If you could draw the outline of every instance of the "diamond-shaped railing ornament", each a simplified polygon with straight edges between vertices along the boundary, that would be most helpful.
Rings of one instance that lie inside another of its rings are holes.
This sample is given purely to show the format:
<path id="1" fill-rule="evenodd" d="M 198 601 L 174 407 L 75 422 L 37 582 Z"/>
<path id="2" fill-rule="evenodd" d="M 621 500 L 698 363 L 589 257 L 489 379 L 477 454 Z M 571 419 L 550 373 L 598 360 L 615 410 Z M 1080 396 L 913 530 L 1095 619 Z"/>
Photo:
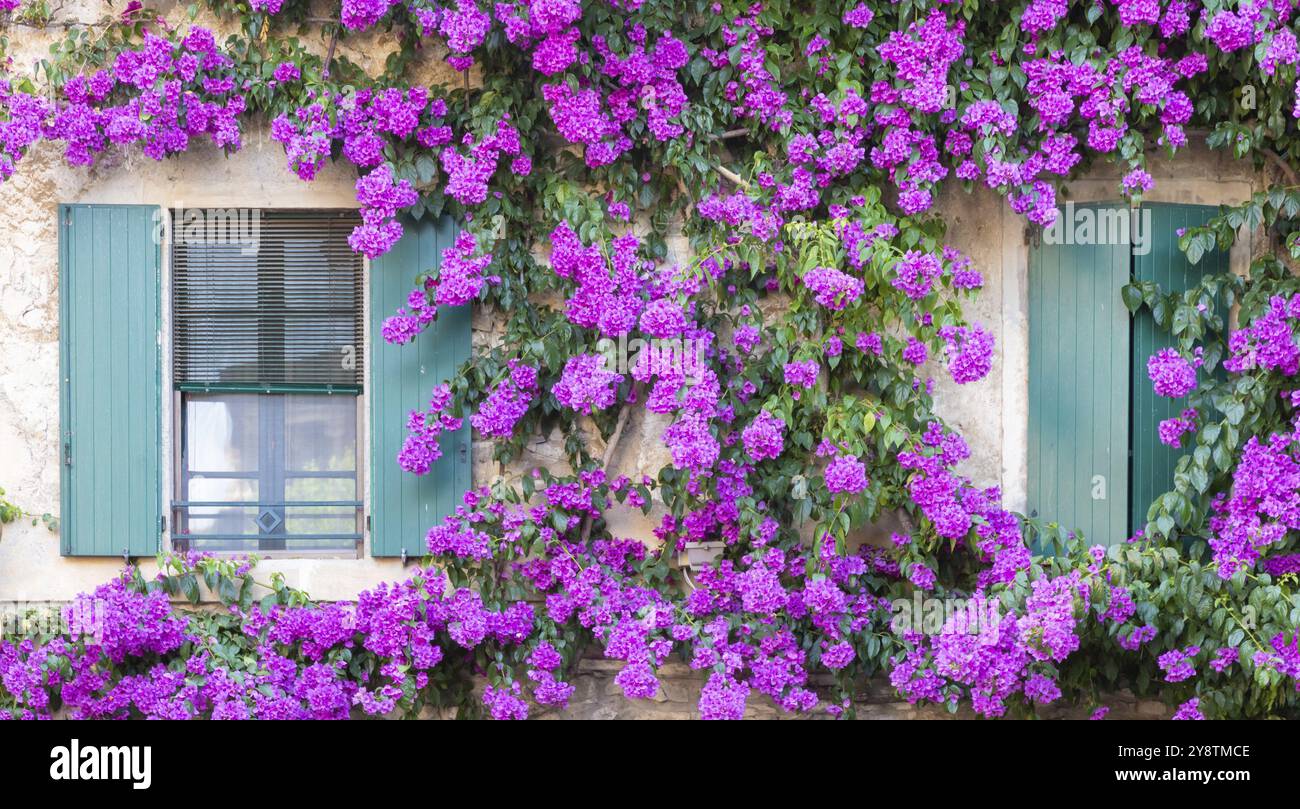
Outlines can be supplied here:
<path id="1" fill-rule="evenodd" d="M 255 521 L 262 529 L 264 533 L 270 533 L 281 524 L 282 520 L 280 516 L 272 510 L 266 509 L 258 516 Z"/>

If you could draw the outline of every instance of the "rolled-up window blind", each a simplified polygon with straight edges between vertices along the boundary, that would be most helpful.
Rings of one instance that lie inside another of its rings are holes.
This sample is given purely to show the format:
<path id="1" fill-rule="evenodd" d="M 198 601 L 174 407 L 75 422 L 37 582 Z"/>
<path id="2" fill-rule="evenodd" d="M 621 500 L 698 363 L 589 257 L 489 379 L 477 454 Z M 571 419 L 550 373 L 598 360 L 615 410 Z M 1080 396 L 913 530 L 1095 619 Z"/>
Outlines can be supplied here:
<path id="1" fill-rule="evenodd" d="M 348 246 L 348 236 L 359 220 L 354 211 L 284 211 L 187 209 L 173 211 L 171 238 L 174 380 L 178 386 L 360 386 L 363 378 L 363 260 Z"/>

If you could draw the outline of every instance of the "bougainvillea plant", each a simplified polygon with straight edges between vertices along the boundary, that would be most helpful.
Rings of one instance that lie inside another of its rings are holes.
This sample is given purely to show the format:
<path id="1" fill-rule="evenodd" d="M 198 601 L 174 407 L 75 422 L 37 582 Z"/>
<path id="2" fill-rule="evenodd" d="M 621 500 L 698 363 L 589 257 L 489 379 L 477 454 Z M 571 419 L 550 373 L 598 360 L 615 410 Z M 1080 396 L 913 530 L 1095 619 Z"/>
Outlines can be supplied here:
<path id="1" fill-rule="evenodd" d="M 1153 186 L 1146 155 L 1200 139 L 1290 178 L 1180 237 L 1191 261 L 1257 227 L 1282 240 L 1300 207 L 1292 165 L 1300 155 L 1295 0 L 1094 0 L 837 2 L 342 0 L 324 22 L 301 0 L 244 0 L 190 8 L 189 21 L 168 24 L 138 2 L 101 26 L 75 27 L 30 74 L 11 65 L 0 90 L 0 179 L 13 175 L 32 148 L 61 148 L 71 165 L 92 165 L 106 150 L 136 148 L 156 160 L 205 144 L 234 153 L 250 126 L 265 124 L 304 183 L 332 159 L 355 166 L 361 221 L 350 244 L 373 259 L 401 239 L 403 216 L 455 216 L 463 233 L 384 327 L 385 340 L 407 344 L 449 304 L 489 307 L 505 321 L 505 339 L 484 348 L 412 418 L 400 465 L 419 475 L 439 456 L 439 433 L 468 422 L 510 462 L 536 437 L 561 429 L 569 470 L 535 470 L 468 493 L 457 513 L 427 531 L 428 556 L 410 579 L 361 594 L 355 604 L 315 604 L 274 580 L 260 587 L 247 560 L 167 557 L 153 582 L 131 569 L 69 609 L 69 632 L 9 639 L 0 648 L 0 711 L 9 716 L 340 717 L 451 707 L 506 719 L 568 704 L 575 661 L 585 653 L 623 661 L 615 682 L 629 699 L 654 697 L 659 667 L 675 656 L 701 672 L 700 715 L 737 718 L 759 693 L 789 711 L 851 716 L 854 682 L 885 675 L 905 698 L 1002 717 L 1062 701 L 1107 713 L 1101 696 L 1124 686 L 1178 704 L 1176 717 L 1296 715 L 1300 672 L 1300 409 L 1300 289 L 1281 256 L 1264 255 L 1246 278 L 1211 274 L 1182 294 L 1145 282 L 1122 290 L 1131 310 L 1148 309 L 1173 342 L 1147 365 L 1155 392 L 1191 400 L 1158 434 L 1182 452 L 1173 489 L 1156 499 L 1137 537 L 1084 537 L 1054 522 L 1017 515 L 958 471 L 971 450 L 934 410 L 932 372 L 964 385 L 988 375 L 995 351 L 991 333 L 962 314 L 984 281 L 970 259 L 945 241 L 935 196 L 944 183 L 989 187 L 1036 227 L 1053 224 L 1063 184 L 1098 158 L 1122 166 L 1116 192 L 1137 201 Z M 620 476 L 609 462 L 634 411 L 661 425 L 665 464 L 655 477 Z M 919 596 L 968 604 L 933 627 L 898 625 L 896 605 Z M 398 43 L 381 71 L 368 73 L 345 57 L 347 43 L 378 30 Z M 607 362 L 609 344 L 625 337 L 674 342 L 693 350 L 643 355 L 625 370 Z M 609 517 L 620 508 L 658 515 L 653 543 L 614 535 Z M 699 541 L 723 544 L 720 560 L 687 576 L 673 563 L 679 550 Z M 213 613 L 174 608 L 167 595 L 199 600 L 202 580 L 226 608 Z M 862 528 L 888 520 L 899 528 L 886 545 L 859 543 Z M 685 234 L 690 256 L 667 249 L 671 232 Z M 446 81 L 416 80 L 441 60 Z M 235 31 L 221 43 L 201 22 Z M 1221 308 L 1238 306 L 1234 330 Z"/>

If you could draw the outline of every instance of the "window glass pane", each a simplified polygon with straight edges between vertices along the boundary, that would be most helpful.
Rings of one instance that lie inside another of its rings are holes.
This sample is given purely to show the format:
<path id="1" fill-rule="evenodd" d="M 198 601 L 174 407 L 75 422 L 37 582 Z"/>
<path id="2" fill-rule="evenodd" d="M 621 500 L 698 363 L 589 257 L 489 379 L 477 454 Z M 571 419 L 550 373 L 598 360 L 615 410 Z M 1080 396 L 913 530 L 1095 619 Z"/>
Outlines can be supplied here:
<path id="1" fill-rule="evenodd" d="M 292 314 L 285 315 L 281 339 L 283 344 L 285 382 L 300 384 L 320 383 L 346 385 L 354 382 L 355 370 L 359 361 L 360 347 L 356 345 L 356 336 L 352 314 L 341 318 L 312 314 Z"/>
<path id="2" fill-rule="evenodd" d="M 255 472 L 258 468 L 259 434 L 259 397 L 255 395 L 226 394 L 220 395 L 191 396 L 186 398 L 186 452 L 189 470 L 205 472 Z"/>
<path id="3" fill-rule="evenodd" d="M 336 381 L 346 384 L 356 368 L 361 347 L 357 345 L 359 317 L 357 291 L 359 284 L 353 261 L 345 256 L 343 260 L 328 248 L 326 236 L 285 237 L 281 243 L 284 271 L 284 336 L 286 373 L 291 381 Z"/>
<path id="4" fill-rule="evenodd" d="M 357 482 L 351 477 L 294 477 L 285 479 L 286 500 L 290 502 L 317 501 L 349 501 L 358 499 Z"/>
<path id="5" fill-rule="evenodd" d="M 284 412 L 287 476 L 298 472 L 356 471 L 357 426 L 357 398 L 346 395 L 286 395 Z"/>
<path id="6" fill-rule="evenodd" d="M 215 535 L 241 535 L 258 533 L 257 525 L 254 520 L 258 513 L 255 506 L 240 507 L 236 506 L 194 506 L 189 508 L 188 529 L 190 536 Z M 238 545 L 230 545 L 231 550 L 239 550 Z"/>
<path id="7" fill-rule="evenodd" d="M 350 534 L 356 531 L 357 525 L 356 509 L 345 507 L 329 507 L 319 506 L 301 507 L 291 506 L 286 509 L 286 530 L 289 535 Z"/>
<path id="8" fill-rule="evenodd" d="M 255 478 L 241 479 L 191 476 L 188 481 L 187 500 L 195 502 L 224 502 L 256 504 L 258 500 L 259 481 Z"/>

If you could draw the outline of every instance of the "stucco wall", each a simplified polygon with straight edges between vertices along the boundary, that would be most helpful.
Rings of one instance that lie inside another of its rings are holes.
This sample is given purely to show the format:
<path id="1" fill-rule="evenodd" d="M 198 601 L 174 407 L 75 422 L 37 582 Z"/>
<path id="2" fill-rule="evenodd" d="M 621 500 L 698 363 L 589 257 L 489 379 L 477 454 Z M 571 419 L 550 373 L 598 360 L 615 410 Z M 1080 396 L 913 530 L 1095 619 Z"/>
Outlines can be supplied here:
<path id="1" fill-rule="evenodd" d="M 111 151 L 92 169 L 68 169 L 55 148 L 44 144 L 33 149 L 12 179 L 0 187 L 0 455 L 0 482 L 11 499 L 33 512 L 59 512 L 58 241 L 56 205 L 63 202 L 128 203 L 176 207 L 354 207 L 354 172 L 344 164 L 331 165 L 312 183 L 303 183 L 285 168 L 281 146 L 267 139 L 264 127 L 246 133 L 245 148 L 229 159 L 207 145 L 159 164 L 133 150 Z M 1027 246 L 1022 219 L 1011 212 L 1001 197 L 981 188 L 970 195 L 955 186 L 943 192 L 937 209 L 949 224 L 948 242 L 969 254 L 986 279 L 985 288 L 967 312 L 994 334 L 998 348 L 992 373 L 981 382 L 955 387 L 937 364 L 931 368 L 940 412 L 969 439 L 974 454 L 963 470 L 982 485 L 1001 485 L 1008 506 L 1022 510 L 1025 504 L 1027 427 Z M 121 560 L 61 558 L 57 536 L 22 522 L 8 525 L 0 542 L 0 600 L 62 600 L 106 580 L 118 569 Z M 1191 149 L 1174 162 L 1156 159 L 1151 170 L 1158 183 L 1150 200 L 1212 204 L 1242 201 L 1254 190 L 1255 176 L 1247 165 Z M 266 560 L 264 569 L 284 572 L 287 582 L 326 600 L 350 598 L 365 587 L 400 576 L 400 562 L 367 557 L 358 560 Z M 614 459 L 617 473 L 654 474 L 668 459 L 659 439 L 668 419 L 637 409 Z M 514 477 L 537 465 L 563 467 L 560 435 L 537 437 L 523 457 L 505 469 L 491 460 L 490 446 L 475 444 L 474 479 L 481 485 L 500 475 Z M 1119 171 L 1105 167 L 1069 185 L 1068 197 L 1080 201 L 1114 200 Z M 617 535 L 647 538 L 657 517 L 628 509 L 610 514 Z M 50 35 L 28 30 L 16 36 L 15 63 L 20 68 L 47 52 Z M 343 51 L 364 64 L 378 64 L 392 44 L 381 36 Z M 500 319 L 481 309 L 475 317 L 475 343 L 481 346 L 500 339 Z M 107 8 L 104 3 L 65 3 L 64 17 L 91 21 Z M 686 261 L 685 241 L 670 238 L 671 260 Z M 164 412 L 164 458 L 170 457 L 170 413 Z M 445 70 L 431 59 L 430 74 Z M 1245 265 L 1244 250 L 1233 261 Z"/>

